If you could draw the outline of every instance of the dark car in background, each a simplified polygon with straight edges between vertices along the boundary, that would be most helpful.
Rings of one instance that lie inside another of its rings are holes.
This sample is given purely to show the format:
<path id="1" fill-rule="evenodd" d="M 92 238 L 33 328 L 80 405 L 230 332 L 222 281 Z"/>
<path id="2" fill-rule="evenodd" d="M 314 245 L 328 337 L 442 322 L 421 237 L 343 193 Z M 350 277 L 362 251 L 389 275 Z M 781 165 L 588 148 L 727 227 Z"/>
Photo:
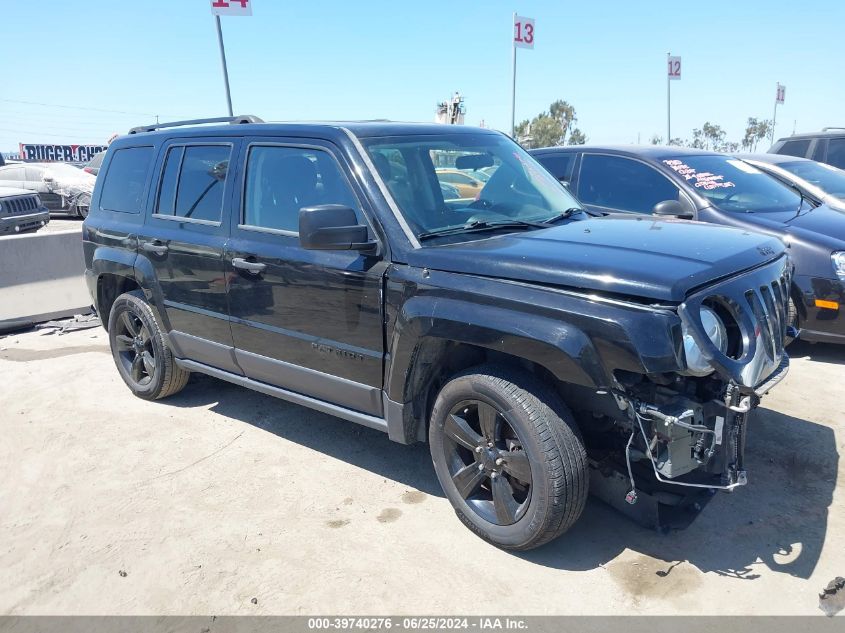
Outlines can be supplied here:
<path id="1" fill-rule="evenodd" d="M 16 163 L 0 167 L 0 185 L 22 189 L 37 193 L 50 212 L 81 217 L 87 217 L 92 192 L 96 178 L 71 164 L 58 163 Z"/>
<path id="2" fill-rule="evenodd" d="M 778 139 L 769 150 L 769 153 L 801 157 L 829 164 L 839 168 L 845 168 L 845 127 L 824 127 L 821 132 L 796 134 L 791 136 Z"/>
<path id="3" fill-rule="evenodd" d="M 43 204 L 38 195 L 26 190 L 0 186 L 0 235 L 21 233 L 36 230 L 46 225 L 50 221 L 49 211 Z"/>
<path id="4" fill-rule="evenodd" d="M 777 154 L 739 154 L 738 157 L 755 166 L 784 184 L 794 188 L 817 205 L 824 204 L 839 211 L 845 211 L 845 171 L 827 164 L 803 158 Z"/>
<path id="5" fill-rule="evenodd" d="M 531 150 L 532 154 L 590 210 L 604 214 L 668 215 L 757 231 L 778 237 L 786 243 L 795 266 L 790 302 L 790 319 L 793 326 L 800 327 L 802 340 L 845 343 L 845 225 L 845 215 L 825 205 L 818 206 L 792 188 L 780 183 L 755 167 L 733 156 L 686 148 L 658 146 L 578 146 Z"/>

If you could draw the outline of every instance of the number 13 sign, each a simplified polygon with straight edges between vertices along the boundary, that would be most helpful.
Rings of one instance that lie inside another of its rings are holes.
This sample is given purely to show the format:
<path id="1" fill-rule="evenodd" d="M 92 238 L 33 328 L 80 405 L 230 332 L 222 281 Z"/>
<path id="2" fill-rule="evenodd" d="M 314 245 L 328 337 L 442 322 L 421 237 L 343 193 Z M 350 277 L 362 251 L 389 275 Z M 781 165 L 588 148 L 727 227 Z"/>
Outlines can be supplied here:
<path id="1" fill-rule="evenodd" d="M 535 23 L 534 19 L 519 16 L 515 16 L 514 23 L 514 35 L 513 42 L 515 47 L 534 49 L 534 27 Z"/>
<path id="2" fill-rule="evenodd" d="M 252 16 L 252 4 L 250 0 L 211 0 L 211 7 L 213 15 L 236 16 Z"/>

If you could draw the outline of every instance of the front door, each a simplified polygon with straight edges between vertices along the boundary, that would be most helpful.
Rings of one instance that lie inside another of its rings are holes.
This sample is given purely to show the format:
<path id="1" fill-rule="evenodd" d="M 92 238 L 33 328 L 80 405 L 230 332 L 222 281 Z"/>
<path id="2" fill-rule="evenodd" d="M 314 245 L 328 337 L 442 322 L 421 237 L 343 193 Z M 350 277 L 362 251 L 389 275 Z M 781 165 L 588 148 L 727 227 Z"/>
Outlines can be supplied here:
<path id="1" fill-rule="evenodd" d="M 244 178 L 233 205 L 231 236 L 225 255 L 229 279 L 229 307 L 237 361 L 248 377 L 364 413 L 379 416 L 382 412 L 381 396 L 383 352 L 382 280 L 386 266 L 382 258 L 353 251 L 311 251 L 301 248 L 298 237 L 298 214 L 301 207 L 322 204 L 340 204 L 354 208 L 365 224 L 363 197 L 337 151 L 328 142 L 251 138 L 242 152 Z"/>
<path id="2" fill-rule="evenodd" d="M 230 160 L 237 155 L 238 144 L 231 139 L 208 138 L 164 144 L 156 173 L 162 174 L 153 188 L 154 195 L 149 215 L 139 238 L 139 255 L 148 259 L 154 270 L 160 292 L 159 305 L 163 305 L 163 316 L 176 355 L 230 371 L 241 373 L 234 359 L 233 343 L 228 314 L 223 248 L 228 236 L 228 213 L 234 176 L 229 169 Z"/>

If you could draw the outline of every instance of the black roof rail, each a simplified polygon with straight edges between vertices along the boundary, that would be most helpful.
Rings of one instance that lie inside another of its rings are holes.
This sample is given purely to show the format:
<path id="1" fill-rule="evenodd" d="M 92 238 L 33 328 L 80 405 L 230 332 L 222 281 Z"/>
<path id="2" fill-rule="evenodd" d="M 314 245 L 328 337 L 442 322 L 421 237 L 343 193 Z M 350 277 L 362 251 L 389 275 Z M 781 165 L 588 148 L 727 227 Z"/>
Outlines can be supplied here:
<path id="1" fill-rule="evenodd" d="M 128 134 L 135 134 L 145 132 L 151 132 L 159 129 L 202 124 L 217 123 L 242 124 L 253 123 L 264 123 L 262 119 L 253 115 L 240 115 L 232 117 L 220 117 L 178 121 L 157 123 L 148 125 L 134 127 L 129 130 Z"/>
<path id="2" fill-rule="evenodd" d="M 824 132 L 834 130 L 845 130 L 845 126 L 829 126 L 827 127 L 822 128 L 823 133 Z"/>

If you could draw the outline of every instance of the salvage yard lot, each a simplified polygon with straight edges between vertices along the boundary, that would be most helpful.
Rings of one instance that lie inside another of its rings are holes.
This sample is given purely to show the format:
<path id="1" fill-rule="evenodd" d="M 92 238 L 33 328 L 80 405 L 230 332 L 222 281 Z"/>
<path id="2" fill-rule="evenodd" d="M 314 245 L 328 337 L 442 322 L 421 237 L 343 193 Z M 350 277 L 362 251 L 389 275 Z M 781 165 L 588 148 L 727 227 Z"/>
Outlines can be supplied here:
<path id="1" fill-rule="evenodd" d="M 731 495 L 719 494 L 688 530 L 662 535 L 639 527 L 598 501 L 591 500 L 580 522 L 562 538 L 526 555 L 503 552 L 481 541 L 460 524 L 436 483 L 425 444 L 406 447 L 388 442 L 386 435 L 206 377 L 194 376 L 186 390 L 167 401 L 151 403 L 132 397 L 114 367 L 102 329 L 58 336 L 29 332 L 0 339 L 2 435 L 0 446 L 0 614 L 386 614 L 575 614 L 693 613 L 748 614 L 818 614 L 818 594 L 833 577 L 845 575 L 845 471 L 838 455 L 845 449 L 845 348 L 793 345 L 791 374 L 765 400 L 752 421 L 747 454 L 750 484 Z"/>

